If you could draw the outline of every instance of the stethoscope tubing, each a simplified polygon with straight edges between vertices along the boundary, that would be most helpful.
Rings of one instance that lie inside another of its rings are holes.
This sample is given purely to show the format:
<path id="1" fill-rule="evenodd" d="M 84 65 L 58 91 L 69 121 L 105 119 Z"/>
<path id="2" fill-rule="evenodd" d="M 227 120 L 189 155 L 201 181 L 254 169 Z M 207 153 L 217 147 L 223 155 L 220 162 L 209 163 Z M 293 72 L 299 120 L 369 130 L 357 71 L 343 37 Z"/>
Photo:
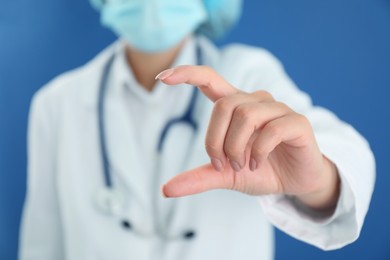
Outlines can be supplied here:
<path id="1" fill-rule="evenodd" d="M 105 98 L 107 94 L 109 76 L 116 55 L 113 53 L 104 66 L 99 86 L 97 101 L 98 135 L 100 146 L 102 166 L 105 189 L 101 190 L 97 197 L 98 203 L 104 212 L 109 214 L 119 216 L 121 211 L 121 208 L 124 207 L 124 197 L 117 194 L 113 183 L 108 152 L 106 131 L 105 124 Z M 198 130 L 198 124 L 194 118 L 195 111 L 195 107 L 199 94 L 198 88 L 194 86 L 190 100 L 186 109 L 183 115 L 176 118 L 172 118 L 167 122 L 160 135 L 157 148 L 158 153 L 161 155 L 167 134 L 174 125 L 182 123 L 187 124 L 193 129 L 195 134 Z M 122 220 L 122 226 L 127 229 L 132 230 L 137 235 L 145 237 L 150 237 L 156 234 L 161 238 L 165 240 L 188 239 L 192 239 L 195 235 L 195 231 L 191 230 L 186 230 L 182 233 L 177 235 L 168 235 L 168 233 L 159 229 L 159 225 L 155 225 L 159 230 L 150 234 L 134 227 L 130 221 L 126 220 Z M 203 62 L 201 49 L 197 41 L 196 49 L 197 64 L 202 66 Z"/>
<path id="2" fill-rule="evenodd" d="M 104 66 L 99 88 L 98 97 L 98 107 L 97 105 L 98 119 L 99 139 L 104 180 L 104 185 L 108 188 L 113 188 L 112 176 L 111 175 L 109 159 L 108 153 L 106 132 L 105 123 L 105 98 L 108 86 L 108 80 L 110 71 L 113 63 L 115 59 L 115 54 L 113 54 Z M 157 150 L 160 154 L 162 151 L 164 142 L 168 132 L 170 128 L 179 123 L 185 123 L 189 125 L 196 133 L 198 129 L 198 125 L 194 118 L 195 106 L 199 93 L 198 88 L 194 86 L 191 98 L 187 108 L 184 114 L 180 117 L 169 120 L 161 132 L 158 144 Z M 197 65 L 203 65 L 203 58 L 201 49 L 198 42 L 196 46 Z"/>
<path id="3" fill-rule="evenodd" d="M 107 150 L 106 136 L 105 121 L 105 115 L 104 117 L 105 109 L 105 98 L 107 90 L 109 74 L 113 63 L 115 59 L 115 53 L 109 59 L 105 65 L 100 82 L 98 97 L 98 108 L 97 106 L 98 118 L 99 140 L 102 160 L 102 164 L 104 179 L 104 183 L 107 188 L 112 188 L 113 185 L 109 167 L 109 160 Z"/>

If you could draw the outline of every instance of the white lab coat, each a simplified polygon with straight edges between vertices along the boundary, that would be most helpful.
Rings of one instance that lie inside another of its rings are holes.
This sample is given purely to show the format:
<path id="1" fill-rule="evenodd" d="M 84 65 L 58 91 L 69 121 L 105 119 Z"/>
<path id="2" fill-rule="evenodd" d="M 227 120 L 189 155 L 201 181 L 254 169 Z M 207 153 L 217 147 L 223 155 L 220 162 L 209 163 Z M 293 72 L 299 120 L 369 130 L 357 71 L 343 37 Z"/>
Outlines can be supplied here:
<path id="1" fill-rule="evenodd" d="M 373 156 L 367 143 L 354 129 L 323 108 L 313 107 L 309 97 L 297 89 L 285 73 L 280 63 L 266 50 L 234 44 L 218 51 L 207 39 L 199 38 L 205 63 L 212 67 L 233 85 L 249 92 L 260 89 L 270 91 L 275 98 L 308 117 L 315 131 L 316 137 L 322 152 L 337 165 L 342 181 L 341 194 L 336 210 L 332 216 L 323 216 L 299 207 L 288 196 L 276 195 L 252 197 L 232 191 L 219 190 L 178 199 L 164 199 L 159 193 L 160 185 L 176 174 L 209 161 L 204 148 L 204 137 L 213 104 L 201 95 L 196 105 L 196 119 L 199 124 L 199 130 L 196 134 L 184 125 L 176 126 L 170 130 L 161 155 L 156 152 L 157 142 L 161 131 L 167 120 L 184 112 L 191 94 L 192 86 L 167 87 L 159 83 L 151 94 L 140 88 L 127 68 L 123 53 L 123 43 L 119 41 L 110 46 L 86 65 L 56 78 L 36 94 L 32 103 L 29 128 L 29 163 L 28 190 L 21 231 L 20 258 L 26 260 L 152 259 L 226 259 L 259 259 L 268 260 L 273 258 L 274 242 L 272 224 L 294 237 L 324 249 L 333 249 L 341 247 L 357 239 L 367 211 L 374 185 L 375 167 Z M 114 52 L 117 56 L 110 74 L 105 113 L 109 156 L 115 187 L 126 194 L 128 208 L 119 216 L 109 216 L 97 211 L 93 202 L 95 192 L 104 186 L 97 125 L 97 92 L 103 67 Z M 154 234 L 157 227 L 171 237 L 191 229 L 197 234 L 192 240 L 178 239 L 165 242 L 157 236 L 140 236 L 120 226 L 121 219 L 130 219 L 133 225 L 144 232 Z M 191 38 L 174 64 L 195 64 L 194 43 Z"/>

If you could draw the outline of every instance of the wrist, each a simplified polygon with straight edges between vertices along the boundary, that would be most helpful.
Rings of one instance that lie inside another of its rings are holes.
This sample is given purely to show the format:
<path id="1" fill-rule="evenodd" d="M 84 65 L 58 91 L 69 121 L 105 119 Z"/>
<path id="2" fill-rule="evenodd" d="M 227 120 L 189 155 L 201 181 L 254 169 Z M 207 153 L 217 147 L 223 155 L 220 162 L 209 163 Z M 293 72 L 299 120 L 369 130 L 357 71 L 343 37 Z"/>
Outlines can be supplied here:
<path id="1" fill-rule="evenodd" d="M 309 208 L 313 210 L 324 212 L 332 212 L 335 210 L 340 193 L 340 180 L 337 168 L 330 160 L 323 156 L 323 172 L 319 180 L 320 184 L 317 190 L 307 194 L 297 195 L 296 197 L 300 203 Z"/>

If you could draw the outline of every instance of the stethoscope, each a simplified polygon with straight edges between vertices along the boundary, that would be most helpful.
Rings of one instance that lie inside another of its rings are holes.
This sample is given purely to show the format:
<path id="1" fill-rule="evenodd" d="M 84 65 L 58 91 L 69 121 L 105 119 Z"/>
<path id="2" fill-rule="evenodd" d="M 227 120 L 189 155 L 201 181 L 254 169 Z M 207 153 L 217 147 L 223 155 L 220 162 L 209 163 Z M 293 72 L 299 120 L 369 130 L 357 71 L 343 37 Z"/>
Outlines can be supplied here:
<path id="1" fill-rule="evenodd" d="M 107 142 L 105 124 L 105 118 L 104 114 L 105 108 L 105 98 L 107 90 L 109 74 L 115 58 L 115 53 L 109 59 L 105 65 L 99 87 L 97 108 L 98 122 L 98 130 L 104 182 L 104 186 L 95 195 L 94 202 L 99 211 L 108 215 L 119 217 L 124 210 L 126 202 L 126 196 L 114 187 L 107 149 Z M 195 105 L 200 91 L 194 86 L 190 100 L 184 114 L 176 118 L 173 118 L 167 122 L 160 135 L 157 150 L 159 154 L 161 154 L 167 134 L 171 128 L 178 124 L 183 124 L 187 125 L 196 133 L 198 129 L 198 125 L 194 118 Z M 195 231 L 191 229 L 186 230 L 177 235 L 170 235 L 162 230 L 159 230 L 155 232 L 146 232 L 134 226 L 130 220 L 126 219 L 121 219 L 120 223 L 123 228 L 131 231 L 135 234 L 142 237 L 158 237 L 166 241 L 170 240 L 191 239 L 195 237 Z M 203 59 L 201 49 L 198 42 L 196 45 L 196 52 L 197 64 L 199 65 L 203 64 Z"/>

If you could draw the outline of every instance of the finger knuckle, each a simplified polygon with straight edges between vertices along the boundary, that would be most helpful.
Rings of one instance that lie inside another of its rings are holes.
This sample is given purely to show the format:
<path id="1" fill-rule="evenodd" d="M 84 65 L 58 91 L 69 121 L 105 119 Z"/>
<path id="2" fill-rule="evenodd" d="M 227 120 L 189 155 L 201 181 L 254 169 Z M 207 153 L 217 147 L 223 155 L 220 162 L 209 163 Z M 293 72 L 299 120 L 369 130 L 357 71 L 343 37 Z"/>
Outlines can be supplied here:
<path id="1" fill-rule="evenodd" d="M 261 98 L 263 100 L 273 100 L 273 97 L 271 93 L 267 91 L 263 90 L 260 90 L 255 92 L 257 96 Z"/>
<path id="2" fill-rule="evenodd" d="M 294 120 L 300 125 L 304 127 L 310 127 L 310 123 L 307 117 L 301 114 L 296 113 L 295 115 L 294 113 Z"/>
<path id="3" fill-rule="evenodd" d="M 283 129 L 284 128 L 280 125 L 275 123 L 269 123 L 266 129 L 268 133 L 271 138 L 279 138 L 281 136 Z"/>
<path id="4" fill-rule="evenodd" d="M 233 174 L 233 183 L 232 181 L 230 189 L 233 190 L 237 191 L 241 191 L 243 187 L 242 183 L 242 179 L 239 175 L 235 174 Z"/>
<path id="5" fill-rule="evenodd" d="M 307 117 L 301 114 L 296 114 L 296 115 L 302 123 L 309 124 L 310 124 L 310 123 Z"/>
<path id="6" fill-rule="evenodd" d="M 275 102 L 276 106 L 282 111 L 289 111 L 291 110 L 289 106 L 286 104 L 282 102 Z"/>
<path id="7" fill-rule="evenodd" d="M 224 151 L 228 158 L 233 160 L 237 160 L 240 159 L 241 155 L 244 154 L 244 151 L 243 151 L 238 147 L 237 146 L 232 144 L 226 143 L 224 146 Z"/>
<path id="8" fill-rule="evenodd" d="M 209 141 L 206 141 L 205 148 L 207 153 L 211 156 L 217 156 L 220 152 L 219 153 L 219 149 L 218 145 Z"/>
<path id="9" fill-rule="evenodd" d="M 254 112 L 252 107 L 247 105 L 241 105 L 236 108 L 234 114 L 235 119 L 237 119 L 244 124 L 246 124 L 252 122 L 253 116 L 253 112 Z"/>
<path id="10" fill-rule="evenodd" d="M 229 98 L 225 97 L 221 98 L 216 101 L 214 106 L 216 111 L 221 112 L 225 112 L 231 110 L 233 106 L 231 100 Z"/>
<path id="11" fill-rule="evenodd" d="M 215 72 L 211 67 L 210 67 L 206 65 L 204 65 L 200 66 L 200 67 L 202 71 L 202 75 L 204 76 L 204 80 L 209 84 L 205 84 L 205 87 L 211 87 L 211 80 L 215 75 L 214 76 Z"/>

